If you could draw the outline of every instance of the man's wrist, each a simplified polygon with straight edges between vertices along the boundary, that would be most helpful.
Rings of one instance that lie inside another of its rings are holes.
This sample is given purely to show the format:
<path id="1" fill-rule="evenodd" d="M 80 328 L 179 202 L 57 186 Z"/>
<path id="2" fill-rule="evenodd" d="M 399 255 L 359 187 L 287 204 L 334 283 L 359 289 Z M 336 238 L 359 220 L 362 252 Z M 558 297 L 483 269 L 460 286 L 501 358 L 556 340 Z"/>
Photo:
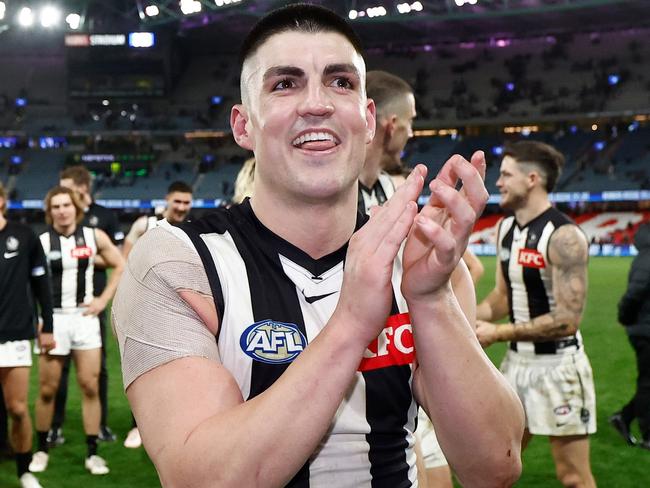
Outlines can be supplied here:
<path id="1" fill-rule="evenodd" d="M 497 340 L 500 342 L 506 342 L 514 340 L 515 332 L 515 328 L 514 324 L 510 323 L 497 325 Z"/>
<path id="2" fill-rule="evenodd" d="M 447 302 L 452 299 L 455 300 L 455 296 L 449 280 L 446 284 L 431 292 L 424 295 L 410 296 L 405 295 L 404 297 L 408 305 L 409 311 L 425 307 L 431 307 L 441 302 Z"/>

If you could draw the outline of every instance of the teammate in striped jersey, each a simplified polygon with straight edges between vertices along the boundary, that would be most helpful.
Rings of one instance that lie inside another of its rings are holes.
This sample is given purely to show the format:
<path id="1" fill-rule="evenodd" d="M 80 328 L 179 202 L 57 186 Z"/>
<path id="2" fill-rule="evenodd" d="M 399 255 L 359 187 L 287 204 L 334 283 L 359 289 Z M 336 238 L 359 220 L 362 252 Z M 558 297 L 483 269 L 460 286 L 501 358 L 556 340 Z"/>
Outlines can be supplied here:
<path id="1" fill-rule="evenodd" d="M 124 263 L 119 251 L 104 231 L 80 225 L 84 215 L 83 208 L 75 192 L 68 188 L 58 186 L 49 191 L 45 199 L 46 222 L 52 227 L 40 236 L 50 271 L 54 303 L 54 335 L 57 346 L 46 354 L 42 353 L 39 359 L 39 396 L 36 403 L 36 424 L 39 445 L 29 469 L 34 472 L 45 471 L 49 461 L 47 435 L 51 426 L 55 397 L 65 357 L 71 355 L 75 363 L 82 399 L 82 415 L 88 450 L 84 466 L 94 475 L 106 474 L 109 470 L 105 462 L 97 453 L 97 440 L 100 427 L 101 409 L 98 394 L 98 379 L 101 357 L 101 341 L 98 314 L 102 312 L 114 294 Z M 107 268 L 112 268 L 112 273 L 104 290 L 100 296 L 93 296 L 94 260 L 100 257 Z"/>
<path id="2" fill-rule="evenodd" d="M 590 468 L 588 435 L 596 431 L 595 395 L 592 371 L 582 343 L 579 328 L 586 300 L 588 245 L 585 235 L 568 217 L 552 207 L 548 195 L 555 185 L 564 163 L 564 157 L 553 147 L 537 141 L 520 141 L 509 146 L 504 153 L 497 185 L 501 194 L 501 207 L 515 214 L 502 219 L 498 226 L 496 287 L 477 308 L 477 334 L 484 347 L 498 341 L 510 341 L 510 347 L 501 369 L 518 393 L 526 411 L 527 427 L 523 441 L 524 449 L 533 434 L 549 436 L 557 476 L 564 486 L 595 487 L 595 482 Z M 498 325 L 491 323 L 510 314 L 510 323 Z"/>
<path id="3" fill-rule="evenodd" d="M 35 233 L 25 225 L 9 221 L 5 217 L 7 206 L 7 194 L 0 182 L 0 386 L 5 396 L 0 401 L 6 404 L 11 420 L 11 443 L 14 453 L 18 477 L 23 488 L 41 488 L 40 482 L 27 470 L 32 458 L 32 424 L 28 407 L 29 374 L 32 361 L 30 342 L 36 335 L 33 295 L 40 308 L 42 323 L 37 336 L 41 348 L 47 351 L 55 347 L 52 331 L 52 300 L 44 252 Z"/>
<path id="4" fill-rule="evenodd" d="M 359 210 L 368 213 L 373 206 L 384 204 L 393 194 L 396 186 L 400 186 L 406 178 L 396 184 L 393 179 L 383 168 L 401 166 L 401 158 L 407 142 L 413 135 L 413 121 L 416 116 L 416 106 L 413 91 L 409 84 L 401 78 L 385 71 L 374 70 L 367 73 L 366 84 L 367 96 L 374 101 L 376 109 L 377 127 L 372 142 L 368 145 L 364 164 L 360 177 L 359 194 L 360 206 Z M 449 466 L 436 437 L 433 424 L 420 407 L 418 411 L 417 444 L 416 449 L 418 460 L 418 481 L 422 488 L 449 488 L 453 486 Z M 474 324 L 475 294 L 471 280 L 464 266 L 460 263 L 452 275 L 451 281 L 454 292 L 469 322 Z"/>
<path id="5" fill-rule="evenodd" d="M 92 197 L 92 175 L 84 165 L 72 165 L 62 170 L 59 176 L 60 185 L 75 190 L 84 208 L 84 218 L 80 225 L 102 229 L 111 239 L 116 246 L 120 246 L 124 238 L 124 234 L 120 228 L 116 215 L 112 210 L 96 203 Z M 108 425 L 108 371 L 106 365 L 106 340 L 107 318 L 105 312 L 98 315 L 100 322 L 100 331 L 102 340 L 101 363 L 99 378 L 99 393 L 101 408 L 101 419 L 99 440 L 114 441 L 115 436 Z M 67 398 L 70 363 L 70 356 L 65 360 L 55 402 L 55 410 L 51 429 L 47 436 L 51 447 L 64 443 L 63 430 Z M 93 283 L 94 294 L 99 297 L 107 284 L 107 274 L 101 263 L 95 263 Z"/>
<path id="6" fill-rule="evenodd" d="M 520 475 L 519 444 L 523 429 L 523 412 L 514 392 L 486 357 L 450 289 L 449 280 L 488 197 L 481 176 L 486 164 L 480 152 L 469 163 L 457 155 L 448 161 L 432 185 L 434 197 L 418 214 L 416 201 L 424 185 L 425 166 L 417 166 L 407 182 L 362 226 L 365 217 L 357 213 L 358 178 L 375 126 L 374 103 L 365 97 L 365 66 L 357 37 L 343 19 L 321 7 L 298 3 L 264 16 L 244 41 L 241 80 L 242 102 L 231 109 L 231 125 L 236 142 L 256 155 L 253 198 L 180 227 L 164 224 L 146 233 L 135 246 L 114 302 L 113 317 L 121 353 L 125 386 L 146 447 L 165 486 L 268 486 L 405 487 L 417 485 L 412 433 L 418 400 L 436 423 L 438 435 L 462 484 L 508 486 Z M 465 192 L 455 191 L 456 177 L 463 179 Z"/>
<path id="7" fill-rule="evenodd" d="M 192 187 L 183 181 L 175 181 L 169 185 L 165 198 L 166 202 L 166 207 L 162 214 L 162 218 L 175 225 L 179 224 L 187 220 L 192 206 Z M 156 226 L 161 219 L 156 216 L 148 216 L 145 215 L 135 220 L 126 236 L 122 252 L 126 259 L 136 241 L 148 230 Z"/>

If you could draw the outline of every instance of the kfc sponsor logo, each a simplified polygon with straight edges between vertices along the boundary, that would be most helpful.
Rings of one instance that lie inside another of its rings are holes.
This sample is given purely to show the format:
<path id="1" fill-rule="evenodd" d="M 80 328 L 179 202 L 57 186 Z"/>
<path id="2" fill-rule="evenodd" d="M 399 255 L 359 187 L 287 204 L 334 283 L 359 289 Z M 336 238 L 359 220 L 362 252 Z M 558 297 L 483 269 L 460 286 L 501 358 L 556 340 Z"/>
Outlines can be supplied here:
<path id="1" fill-rule="evenodd" d="M 90 247 L 84 246 L 82 247 L 76 247 L 71 250 L 71 255 L 73 258 L 80 259 L 87 259 L 91 257 L 92 257 L 93 253 L 92 249 Z"/>
<path id="2" fill-rule="evenodd" d="M 358 369 L 361 372 L 383 368 L 391 366 L 412 364 L 415 359 L 415 349 L 410 318 L 408 312 L 391 316 L 387 319 L 386 326 L 379 335 L 367 348 Z"/>
<path id="3" fill-rule="evenodd" d="M 538 251 L 534 249 L 524 249 L 519 249 L 518 260 L 518 264 L 519 264 L 525 267 L 540 268 L 544 268 L 546 267 L 544 259 L 542 254 Z"/>

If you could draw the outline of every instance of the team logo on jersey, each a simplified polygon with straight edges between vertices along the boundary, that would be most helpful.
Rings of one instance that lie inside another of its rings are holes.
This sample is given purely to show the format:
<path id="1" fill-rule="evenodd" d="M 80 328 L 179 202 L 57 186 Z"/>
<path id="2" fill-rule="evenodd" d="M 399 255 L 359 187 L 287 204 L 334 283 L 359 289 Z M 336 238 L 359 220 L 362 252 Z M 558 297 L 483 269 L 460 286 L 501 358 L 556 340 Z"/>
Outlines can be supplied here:
<path id="1" fill-rule="evenodd" d="M 19 241 L 16 237 L 12 236 L 9 236 L 6 240 L 6 250 L 10 252 L 15 251 L 18 249 L 19 245 Z"/>
<path id="2" fill-rule="evenodd" d="M 518 259 L 518 264 L 519 264 L 525 267 L 538 268 L 545 268 L 546 266 L 545 261 L 543 256 L 538 250 L 532 249 L 523 248 L 519 250 Z"/>
<path id="3" fill-rule="evenodd" d="M 244 331 L 240 338 L 240 346 L 243 352 L 254 360 L 269 364 L 282 364 L 291 362 L 302 352 L 307 345 L 307 340 L 296 324 L 264 320 L 253 324 Z"/>
<path id="4" fill-rule="evenodd" d="M 90 247 L 84 246 L 79 246 L 81 247 L 76 247 L 71 250 L 71 257 L 78 259 L 87 259 L 93 256 L 93 251 Z"/>
<path id="5" fill-rule="evenodd" d="M 569 404 L 565 404 L 554 408 L 554 414 L 557 416 L 565 416 L 571 413 L 571 407 Z"/>
<path id="6" fill-rule="evenodd" d="M 91 227 L 97 227 L 99 222 L 99 220 L 97 216 L 94 215 L 89 218 L 88 222 Z"/>
<path id="7" fill-rule="evenodd" d="M 385 327 L 376 339 L 372 341 L 366 349 L 364 356 L 359 366 L 358 371 L 368 371 L 392 366 L 405 365 L 413 363 L 415 359 L 415 349 L 410 318 L 408 313 L 394 315 L 389 317 Z"/>

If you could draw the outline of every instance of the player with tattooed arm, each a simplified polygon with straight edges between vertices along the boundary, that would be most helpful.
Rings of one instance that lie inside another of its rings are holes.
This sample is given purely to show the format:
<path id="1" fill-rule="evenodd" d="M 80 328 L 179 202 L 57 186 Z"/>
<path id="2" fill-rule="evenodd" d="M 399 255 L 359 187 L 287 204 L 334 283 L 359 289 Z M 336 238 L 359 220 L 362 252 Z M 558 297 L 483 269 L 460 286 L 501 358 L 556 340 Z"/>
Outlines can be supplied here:
<path id="1" fill-rule="evenodd" d="M 595 487 L 595 482 L 590 468 L 588 435 L 596 431 L 595 394 L 591 367 L 585 352 L 579 328 L 585 304 L 587 285 L 588 242 L 580 228 L 568 217 L 551 206 L 549 196 L 560 174 L 565 159 L 556 149 L 544 143 L 532 141 L 519 141 L 505 149 L 497 185 L 501 194 L 500 206 L 513 213 L 499 223 L 497 234 L 497 255 L 496 286 L 477 308 L 477 335 L 484 348 L 497 341 L 509 341 L 509 347 L 501 369 L 519 395 L 526 413 L 526 428 L 522 444 L 524 449 L 533 434 L 549 436 L 557 477 L 565 487 Z M 507 315 L 511 317 L 507 324 L 492 324 Z"/>

